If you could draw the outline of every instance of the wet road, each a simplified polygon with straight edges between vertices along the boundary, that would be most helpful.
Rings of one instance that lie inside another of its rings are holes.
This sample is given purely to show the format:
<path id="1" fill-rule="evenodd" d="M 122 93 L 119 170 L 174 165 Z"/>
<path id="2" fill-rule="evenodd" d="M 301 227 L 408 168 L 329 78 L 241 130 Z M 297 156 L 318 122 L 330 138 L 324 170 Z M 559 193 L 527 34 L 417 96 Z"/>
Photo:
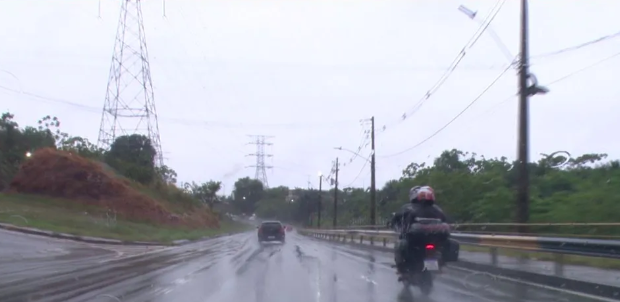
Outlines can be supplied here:
<path id="1" fill-rule="evenodd" d="M 416 288 L 406 292 L 396 280 L 389 253 L 361 250 L 316 240 L 289 232 L 286 244 L 259 245 L 254 232 L 225 237 L 175 248 L 143 247 L 101 246 L 31 237 L 3 232 L 0 237 L 0 300 L 6 302 L 39 301 L 94 302 L 132 301 L 137 302 L 209 301 L 222 302 L 336 302 L 433 301 L 437 302 L 470 301 L 531 301 L 542 302 L 594 301 L 568 294 L 495 280 L 490 276 L 454 270 L 450 270 L 437 278 L 434 291 L 428 298 L 423 297 Z"/>

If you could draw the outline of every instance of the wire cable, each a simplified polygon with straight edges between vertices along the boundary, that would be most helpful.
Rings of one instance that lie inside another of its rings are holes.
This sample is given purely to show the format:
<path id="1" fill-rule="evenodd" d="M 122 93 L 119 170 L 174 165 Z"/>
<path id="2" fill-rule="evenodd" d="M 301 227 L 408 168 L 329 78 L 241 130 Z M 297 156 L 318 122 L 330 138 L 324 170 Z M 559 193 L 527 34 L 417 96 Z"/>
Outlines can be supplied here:
<path id="1" fill-rule="evenodd" d="M 415 145 L 411 147 L 396 153 L 384 156 L 379 156 L 382 158 L 386 158 L 396 156 L 405 153 L 414 149 L 418 147 L 431 139 L 437 135 L 445 129 L 450 125 L 470 108 L 488 92 L 506 73 L 507 71 L 511 69 L 512 65 L 511 65 L 502 72 L 477 96 L 461 111 L 447 123 L 428 137 L 423 140 Z"/>
<path id="2" fill-rule="evenodd" d="M 346 165 L 351 163 L 360 156 L 360 152 L 370 143 L 370 130 L 363 127 L 362 130 L 362 136 L 361 141 L 357 148 L 356 148 L 354 153 L 348 161 L 344 162 L 343 166 L 347 166 Z M 366 126 L 363 124 L 369 120 L 365 119 L 364 119 L 360 121 L 362 125 L 362 126 Z"/>
<path id="3" fill-rule="evenodd" d="M 194 120 L 177 118 L 165 117 L 160 117 L 158 119 L 181 125 L 190 126 L 219 127 L 217 128 L 236 128 L 259 127 L 280 127 L 284 128 L 323 127 L 332 127 L 337 124 L 352 124 L 356 120 L 346 120 L 327 122 L 289 123 L 268 123 L 264 124 L 242 123 L 233 123 L 224 121 L 202 120 Z M 75 107 L 81 110 L 100 114 L 102 108 L 85 105 L 63 99 L 53 98 L 25 91 L 15 89 L 0 85 L 0 89 L 21 94 L 38 99 L 45 102 L 60 103 Z"/>
<path id="4" fill-rule="evenodd" d="M 460 51 L 450 66 L 439 79 L 416 103 L 410 111 L 402 115 L 400 120 L 394 124 L 400 123 L 417 112 L 422 106 L 433 94 L 439 90 L 456 69 L 467 53 L 467 51 L 473 47 L 482 35 L 488 28 L 507 0 L 499 0 L 489 14 L 482 23 L 480 27 L 472 37 Z M 379 134 L 386 131 L 386 124 L 380 128 Z"/>
<path id="5" fill-rule="evenodd" d="M 544 58 L 554 56 L 565 53 L 570 52 L 593 45 L 612 39 L 620 37 L 620 31 L 615 33 L 603 36 L 596 39 L 592 40 L 576 45 L 564 48 L 554 51 L 533 56 L 530 58 L 533 59 Z"/>
<path id="6" fill-rule="evenodd" d="M 360 153 L 362 152 L 365 147 L 367 147 L 370 142 L 370 130 L 368 129 L 362 128 L 362 137 L 360 145 L 357 147 L 356 152 L 353 152 L 353 156 L 343 163 L 342 166 L 345 167 L 359 157 L 362 157 Z M 334 176 L 336 171 L 335 167 L 335 163 L 331 167 L 330 173 L 325 178 L 328 182 Z M 363 119 L 359 121 L 362 123 L 362 126 L 366 126 L 363 124 L 369 121 L 369 119 Z M 340 169 L 340 161 L 339 165 L 338 169 Z"/>
<path id="7" fill-rule="evenodd" d="M 365 161 L 364 165 L 362 167 L 356 177 L 347 185 L 342 188 L 352 187 L 350 186 L 361 176 L 364 171 L 364 170 L 368 163 L 368 161 Z"/>
<path id="8" fill-rule="evenodd" d="M 433 134 L 414 146 L 400 152 L 384 156 L 379 156 L 380 158 L 384 158 L 396 156 L 407 152 L 421 145 L 431 139 L 435 136 L 440 132 L 446 128 L 457 119 L 476 102 L 506 73 L 508 69 L 507 69 L 501 74 L 479 95 L 465 108 L 456 116 L 446 124 Z M 620 56 L 620 52 L 619 52 L 595 62 L 582 68 L 576 70 L 568 74 L 550 82 L 545 86 L 550 86 L 556 84 L 580 73 L 589 69 L 597 66 L 612 59 Z M 514 94 L 497 104 L 499 105 L 503 104 L 513 99 Z M 491 110 L 496 107 L 495 105 Z"/>
<path id="9" fill-rule="evenodd" d="M 620 52 L 619 52 L 612 55 L 581 68 L 554 80 L 546 84 L 546 86 L 550 86 L 565 80 L 580 73 L 589 69 L 597 66 L 607 61 L 616 57 L 620 56 Z M 488 109 L 475 118 L 476 119 L 480 117 L 485 116 L 491 113 L 500 106 L 514 99 L 514 97 L 518 96 L 518 93 L 515 93 L 507 98 Z"/>
<path id="10" fill-rule="evenodd" d="M 546 85 L 548 86 L 559 82 L 571 77 L 584 71 L 597 66 L 603 63 L 616 57 L 620 56 L 620 52 L 619 52 L 600 60 L 593 63 L 584 67 L 574 71 L 568 74 L 550 82 Z"/>

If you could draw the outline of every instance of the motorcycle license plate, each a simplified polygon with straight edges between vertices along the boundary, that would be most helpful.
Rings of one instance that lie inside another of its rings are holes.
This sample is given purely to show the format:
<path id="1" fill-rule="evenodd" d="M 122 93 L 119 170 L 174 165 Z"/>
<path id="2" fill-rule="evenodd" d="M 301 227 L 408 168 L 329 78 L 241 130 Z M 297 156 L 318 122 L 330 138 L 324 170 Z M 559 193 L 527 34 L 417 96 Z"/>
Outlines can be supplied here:
<path id="1" fill-rule="evenodd" d="M 268 239 L 275 239 L 275 236 L 268 236 Z"/>
<path id="2" fill-rule="evenodd" d="M 429 271 L 438 271 L 439 269 L 438 261 L 434 259 L 429 259 L 424 261 L 425 269 Z"/>

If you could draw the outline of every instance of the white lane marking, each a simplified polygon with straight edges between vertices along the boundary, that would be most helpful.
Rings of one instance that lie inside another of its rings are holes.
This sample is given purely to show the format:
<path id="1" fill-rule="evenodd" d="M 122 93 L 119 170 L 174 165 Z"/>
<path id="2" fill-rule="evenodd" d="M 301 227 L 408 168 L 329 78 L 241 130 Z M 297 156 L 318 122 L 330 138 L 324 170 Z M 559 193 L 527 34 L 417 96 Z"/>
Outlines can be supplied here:
<path id="1" fill-rule="evenodd" d="M 371 284 L 375 285 L 379 284 L 375 281 L 364 275 L 362 275 L 359 277 L 369 283 L 373 283 Z"/>
<path id="2" fill-rule="evenodd" d="M 317 290 L 315 302 L 320 302 L 321 300 L 321 273 L 322 275 L 321 266 L 321 260 L 317 261 L 318 270 L 316 276 L 316 292 Z"/>

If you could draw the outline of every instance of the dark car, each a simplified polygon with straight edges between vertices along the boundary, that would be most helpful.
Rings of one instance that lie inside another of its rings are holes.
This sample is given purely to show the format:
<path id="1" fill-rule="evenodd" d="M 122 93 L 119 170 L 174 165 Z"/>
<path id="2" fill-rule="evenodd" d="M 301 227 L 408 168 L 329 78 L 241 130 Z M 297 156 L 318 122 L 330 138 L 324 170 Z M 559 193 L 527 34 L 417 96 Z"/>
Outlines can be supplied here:
<path id="1" fill-rule="evenodd" d="M 258 227 L 258 238 L 259 242 L 270 241 L 276 241 L 285 242 L 285 232 L 284 227 L 282 223 L 278 221 L 265 221 Z"/>

